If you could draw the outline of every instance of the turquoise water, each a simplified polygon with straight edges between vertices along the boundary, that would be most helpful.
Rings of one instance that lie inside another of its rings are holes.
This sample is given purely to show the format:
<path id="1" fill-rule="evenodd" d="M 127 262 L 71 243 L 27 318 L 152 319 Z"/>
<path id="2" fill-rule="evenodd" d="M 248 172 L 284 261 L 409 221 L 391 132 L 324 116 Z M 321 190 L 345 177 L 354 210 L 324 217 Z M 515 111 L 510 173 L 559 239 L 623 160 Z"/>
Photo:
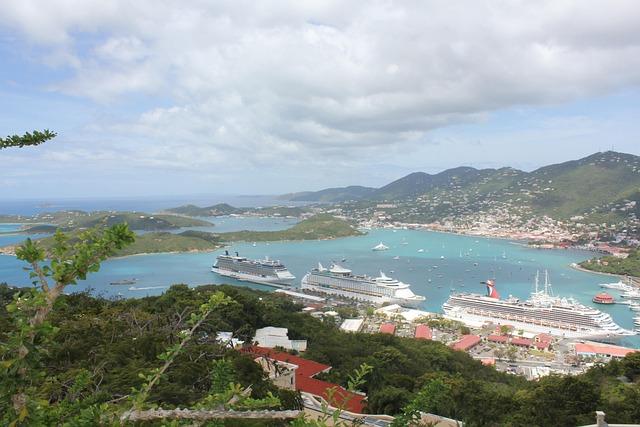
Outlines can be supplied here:
<path id="1" fill-rule="evenodd" d="M 479 238 L 442 233 L 408 230 L 381 230 L 372 230 L 365 236 L 323 241 L 257 243 L 255 247 L 250 243 L 236 243 L 227 249 L 252 258 L 269 257 L 282 260 L 298 279 L 321 261 L 326 267 L 333 261 L 347 260 L 342 264 L 357 273 L 376 275 L 381 271 L 412 285 L 413 292 L 427 297 L 422 309 L 438 312 L 453 288 L 457 291 L 484 292 L 484 286 L 479 282 L 494 277 L 502 297 L 512 295 L 526 299 L 533 288 L 533 280 L 537 270 L 548 270 L 554 293 L 561 296 L 572 297 L 587 305 L 594 305 L 590 300 L 600 289 L 599 284 L 616 280 L 610 277 L 573 270 L 568 264 L 593 256 L 589 252 L 566 250 L 546 250 L 532 249 L 506 240 Z M 109 296 L 138 297 L 160 293 L 173 283 L 187 283 L 193 285 L 209 283 L 225 283 L 267 290 L 272 288 L 222 278 L 210 272 L 210 268 L 220 250 L 210 253 L 162 254 L 126 257 L 105 262 L 100 271 L 79 284 L 76 289 L 92 288 L 96 293 Z M 12 257 L 0 256 L 0 280 L 13 284 L 29 284 L 28 273 L 20 268 L 24 265 Z M 607 312 L 623 327 L 633 329 L 633 312 L 624 304 L 596 307 Z M 137 278 L 135 287 L 142 290 L 129 290 L 129 286 L 112 286 L 109 282 Z M 234 218 L 227 226 L 235 228 L 239 224 L 255 224 L 256 218 Z M 622 340 L 621 345 L 640 347 L 640 338 L 633 337 Z M 370 249 L 381 241 L 391 248 L 387 251 L 375 252 Z"/>

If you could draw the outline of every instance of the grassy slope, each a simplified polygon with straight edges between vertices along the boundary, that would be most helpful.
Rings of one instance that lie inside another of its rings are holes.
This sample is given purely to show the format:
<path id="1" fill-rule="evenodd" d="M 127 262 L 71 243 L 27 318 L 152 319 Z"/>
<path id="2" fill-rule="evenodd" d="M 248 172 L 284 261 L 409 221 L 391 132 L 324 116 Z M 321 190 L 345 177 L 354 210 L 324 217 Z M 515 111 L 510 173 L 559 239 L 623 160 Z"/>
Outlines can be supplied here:
<path id="1" fill-rule="evenodd" d="M 221 244 L 195 236 L 180 234 L 176 234 L 165 232 L 154 232 L 135 237 L 136 241 L 131 245 L 118 252 L 116 256 L 123 256 L 146 253 L 184 252 L 201 251 L 205 251 L 214 250 L 222 245 Z"/>
<path id="2" fill-rule="evenodd" d="M 288 229 L 279 231 L 243 231 L 224 233 L 219 234 L 221 240 L 226 241 L 267 241 L 290 240 L 313 240 L 337 238 L 359 235 L 361 233 L 346 221 L 339 219 L 327 214 L 320 214 L 314 216 L 299 223 Z"/>

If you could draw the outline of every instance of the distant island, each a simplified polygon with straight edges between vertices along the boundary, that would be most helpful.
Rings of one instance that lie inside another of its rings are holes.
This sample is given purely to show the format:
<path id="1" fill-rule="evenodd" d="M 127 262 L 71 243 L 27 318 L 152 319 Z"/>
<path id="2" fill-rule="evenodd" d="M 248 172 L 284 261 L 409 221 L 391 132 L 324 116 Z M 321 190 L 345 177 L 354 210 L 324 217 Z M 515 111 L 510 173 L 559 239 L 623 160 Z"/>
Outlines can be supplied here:
<path id="1" fill-rule="evenodd" d="M 239 241 L 262 241 L 309 240 L 322 240 L 361 235 L 362 234 L 351 222 L 326 214 L 318 214 L 305 219 L 286 230 L 272 231 L 252 231 L 248 230 L 222 233 L 215 233 L 192 230 L 187 230 L 179 233 L 161 232 L 154 232 L 138 235 L 134 243 L 116 253 L 116 257 L 140 254 L 179 252 L 197 252 L 212 251 L 232 242 Z M 39 240 L 47 249 L 53 242 L 53 237 L 47 237 Z M 8 246 L 2 249 L 4 253 L 12 254 L 16 246 Z M 71 242 L 79 234 L 79 229 L 70 230 Z"/>
<path id="2" fill-rule="evenodd" d="M 99 225 L 109 226 L 120 223 L 126 222 L 132 230 L 141 231 L 158 231 L 176 229 L 184 227 L 213 226 L 211 222 L 177 215 L 161 214 L 150 214 L 142 212 L 114 212 L 106 211 L 88 212 L 76 210 L 38 214 L 31 216 L 7 215 L 0 215 L 0 223 L 20 223 L 25 224 L 18 232 L 31 234 L 42 233 L 51 233 L 58 229 L 69 231 L 93 227 Z"/>
<path id="3" fill-rule="evenodd" d="M 164 212 L 192 217 L 211 217 L 233 215 L 250 215 L 272 217 L 298 217 L 311 211 L 307 208 L 294 206 L 275 206 L 252 208 L 254 207 L 241 208 L 235 207 L 225 203 L 221 203 L 209 206 L 201 207 L 191 204 L 181 206 L 167 209 Z"/>

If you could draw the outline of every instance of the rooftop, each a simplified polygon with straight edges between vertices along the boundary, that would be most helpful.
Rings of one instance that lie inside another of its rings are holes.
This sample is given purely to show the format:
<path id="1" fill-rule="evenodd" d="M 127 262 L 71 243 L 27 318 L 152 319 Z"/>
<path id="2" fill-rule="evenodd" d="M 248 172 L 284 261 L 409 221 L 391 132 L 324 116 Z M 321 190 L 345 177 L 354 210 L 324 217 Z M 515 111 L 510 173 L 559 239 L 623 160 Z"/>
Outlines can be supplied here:
<path id="1" fill-rule="evenodd" d="M 624 347 L 609 345 L 602 344 L 582 343 L 576 343 L 575 348 L 576 354 L 581 355 L 602 355 L 616 357 L 624 357 L 628 354 L 639 350 Z"/>
<path id="2" fill-rule="evenodd" d="M 356 413 L 362 413 L 364 409 L 366 396 L 350 392 L 339 385 L 316 379 L 312 377 L 320 373 L 329 371 L 331 366 L 297 356 L 263 347 L 254 346 L 242 350 L 242 352 L 258 356 L 265 357 L 282 362 L 298 366 L 296 373 L 296 389 L 305 392 L 319 396 L 329 402 L 327 390 L 335 388 L 334 401 L 329 403 L 333 406 L 338 406 L 344 401 L 347 410 Z"/>
<path id="3" fill-rule="evenodd" d="M 426 325 L 422 324 L 421 324 L 416 327 L 415 334 L 415 338 L 420 339 L 424 339 L 431 340 L 433 337 L 432 331 L 430 327 Z"/>
<path id="4" fill-rule="evenodd" d="M 479 335 L 463 335 L 461 339 L 452 345 L 453 350 L 458 350 L 465 351 L 473 347 L 479 343 L 481 339 Z"/>

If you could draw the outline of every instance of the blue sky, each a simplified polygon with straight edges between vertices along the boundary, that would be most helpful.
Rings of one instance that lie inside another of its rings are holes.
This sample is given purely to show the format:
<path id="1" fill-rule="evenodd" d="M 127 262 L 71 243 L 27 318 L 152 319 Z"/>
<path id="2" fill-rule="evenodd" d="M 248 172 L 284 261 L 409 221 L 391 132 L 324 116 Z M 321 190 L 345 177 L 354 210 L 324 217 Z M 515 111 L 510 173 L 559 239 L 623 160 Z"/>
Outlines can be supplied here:
<path id="1" fill-rule="evenodd" d="M 3 150 L 0 183 L 4 197 L 142 196 L 217 193 L 270 194 L 355 184 L 377 186 L 414 171 L 436 172 L 455 166 L 493 167 L 510 166 L 527 170 L 609 149 L 640 155 L 640 30 L 640 8 L 632 1 L 592 2 L 387 2 L 269 2 L 257 7 L 253 2 L 233 1 L 212 3 L 140 0 L 134 3 L 123 1 L 27 0 L 0 4 L 0 54 L 3 59 L 0 76 L 0 133 L 7 135 L 45 127 L 60 133 L 54 142 L 35 148 Z"/>

